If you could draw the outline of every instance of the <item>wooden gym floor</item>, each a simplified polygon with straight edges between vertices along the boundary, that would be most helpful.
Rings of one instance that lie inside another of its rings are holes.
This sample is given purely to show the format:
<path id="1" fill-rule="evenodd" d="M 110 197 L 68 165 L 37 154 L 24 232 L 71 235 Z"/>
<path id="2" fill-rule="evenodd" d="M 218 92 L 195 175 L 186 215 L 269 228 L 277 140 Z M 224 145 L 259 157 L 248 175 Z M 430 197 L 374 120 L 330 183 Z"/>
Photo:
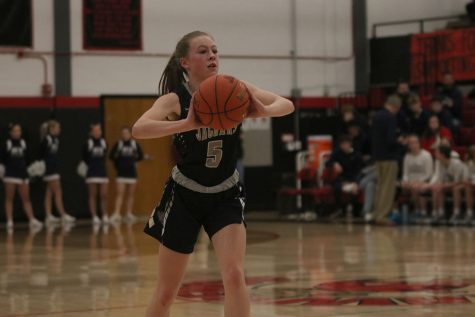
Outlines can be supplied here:
<path id="1" fill-rule="evenodd" d="M 249 222 L 248 231 L 248 250 L 246 270 L 252 301 L 252 317 L 382 316 L 475 316 L 475 228 L 442 228 L 420 227 L 394 228 L 338 224 Z M 110 227 L 96 232 L 88 225 L 79 225 L 69 230 L 43 230 L 35 235 L 24 229 L 18 229 L 11 235 L 2 230 L 0 234 L 0 317 L 41 316 L 90 316 L 142 316 L 155 284 L 157 244 L 142 233 L 142 223 L 131 226 Z M 202 237 L 192 257 L 179 298 L 171 311 L 174 317 L 193 316 L 208 317 L 223 316 L 222 291 L 215 257 L 206 237 Z"/>

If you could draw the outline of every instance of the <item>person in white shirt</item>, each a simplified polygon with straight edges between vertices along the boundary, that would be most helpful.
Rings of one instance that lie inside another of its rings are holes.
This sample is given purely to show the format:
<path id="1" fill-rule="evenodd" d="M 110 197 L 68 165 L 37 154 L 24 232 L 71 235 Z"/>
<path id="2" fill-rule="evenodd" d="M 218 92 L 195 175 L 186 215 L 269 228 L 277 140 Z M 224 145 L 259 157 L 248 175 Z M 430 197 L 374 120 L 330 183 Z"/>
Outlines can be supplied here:
<path id="1" fill-rule="evenodd" d="M 422 194 L 434 173 L 433 166 L 433 161 L 431 153 L 421 148 L 421 144 L 418 135 L 411 135 L 407 137 L 408 153 L 405 155 L 403 163 L 403 173 L 401 185 L 403 191 L 410 193 L 414 206 L 416 214 L 423 216 L 427 215 L 426 199 Z"/>
<path id="2" fill-rule="evenodd" d="M 452 156 L 451 148 L 445 145 L 440 145 L 435 152 L 436 158 L 440 163 L 440 167 L 436 172 L 431 181 L 431 185 L 433 205 L 433 217 L 439 220 L 445 216 L 444 209 L 444 205 L 445 193 L 451 192 L 453 196 L 453 212 L 449 223 L 456 224 L 461 220 L 461 211 L 462 193 L 465 192 L 466 203 L 467 207 L 465 221 L 470 221 L 473 216 L 473 198 L 472 187 L 469 180 L 469 171 L 466 165 L 458 158 Z"/>

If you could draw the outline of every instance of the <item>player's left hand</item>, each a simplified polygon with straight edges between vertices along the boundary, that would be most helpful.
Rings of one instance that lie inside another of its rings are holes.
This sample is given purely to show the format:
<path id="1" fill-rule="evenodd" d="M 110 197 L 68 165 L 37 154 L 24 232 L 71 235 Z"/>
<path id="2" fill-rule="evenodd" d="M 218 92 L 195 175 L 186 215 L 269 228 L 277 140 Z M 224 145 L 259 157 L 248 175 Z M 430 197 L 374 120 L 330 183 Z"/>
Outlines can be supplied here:
<path id="1" fill-rule="evenodd" d="M 251 93 L 249 89 L 247 89 L 247 91 L 250 97 L 250 103 L 247 115 L 246 117 L 249 118 L 254 118 L 265 117 L 266 115 L 266 109 L 264 104 Z"/>

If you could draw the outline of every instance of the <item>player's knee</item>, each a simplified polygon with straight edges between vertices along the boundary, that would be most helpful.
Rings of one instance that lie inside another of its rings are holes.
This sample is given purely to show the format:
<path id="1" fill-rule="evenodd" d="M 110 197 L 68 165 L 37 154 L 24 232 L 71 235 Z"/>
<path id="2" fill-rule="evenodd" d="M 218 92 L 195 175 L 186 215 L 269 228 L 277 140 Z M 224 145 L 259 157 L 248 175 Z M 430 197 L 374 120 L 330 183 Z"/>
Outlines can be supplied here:
<path id="1" fill-rule="evenodd" d="M 157 292 L 157 300 L 161 307 L 170 307 L 172 304 L 174 300 L 175 296 L 176 293 L 174 289 L 162 289 Z"/>
<path id="2" fill-rule="evenodd" d="M 235 289 L 243 287 L 245 287 L 245 278 L 243 268 L 236 265 L 234 265 L 225 269 L 223 273 L 223 283 L 225 288 L 228 289 Z"/>

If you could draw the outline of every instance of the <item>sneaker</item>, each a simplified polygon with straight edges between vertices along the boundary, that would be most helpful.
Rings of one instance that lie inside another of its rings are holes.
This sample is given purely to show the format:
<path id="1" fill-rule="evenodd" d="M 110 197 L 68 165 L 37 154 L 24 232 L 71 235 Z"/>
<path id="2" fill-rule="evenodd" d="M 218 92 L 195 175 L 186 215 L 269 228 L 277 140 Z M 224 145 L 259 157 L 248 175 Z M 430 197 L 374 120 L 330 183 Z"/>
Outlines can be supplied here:
<path id="1" fill-rule="evenodd" d="M 118 213 L 114 213 L 109 219 L 110 223 L 120 223 L 121 219 L 121 215 Z"/>
<path id="2" fill-rule="evenodd" d="M 303 220 L 306 221 L 314 221 L 318 218 L 317 217 L 316 213 L 311 211 L 308 211 L 303 214 Z"/>
<path id="3" fill-rule="evenodd" d="M 127 216 L 125 217 L 127 222 L 130 223 L 135 223 L 137 221 L 137 217 L 133 214 L 129 212 L 125 215 Z"/>
<path id="4" fill-rule="evenodd" d="M 453 226 L 457 226 L 457 225 L 461 224 L 461 220 L 462 220 L 460 215 L 458 214 L 453 214 L 449 220 L 448 219 L 448 224 Z"/>
<path id="5" fill-rule="evenodd" d="M 58 223 L 60 222 L 60 218 L 57 217 L 51 214 L 50 214 L 46 217 L 45 222 L 48 223 Z"/>
<path id="6" fill-rule="evenodd" d="M 373 220 L 373 214 L 371 213 L 365 213 L 364 215 L 364 219 L 366 223 L 371 223 Z"/>
<path id="7" fill-rule="evenodd" d="M 62 216 L 62 222 L 65 223 L 71 223 L 76 221 L 76 218 L 66 213 L 63 215 Z"/>
<path id="8" fill-rule="evenodd" d="M 105 224 L 109 224 L 110 222 L 109 216 L 107 215 L 103 215 L 102 219 L 102 223 Z"/>
<path id="9" fill-rule="evenodd" d="M 467 214 L 464 218 L 463 220 L 463 224 L 469 226 L 473 224 L 474 219 L 472 215 L 471 214 Z"/>
<path id="10" fill-rule="evenodd" d="M 43 226 L 43 223 L 36 219 L 37 218 L 32 218 L 29 222 L 30 229 L 40 229 L 40 231 Z"/>
<path id="11" fill-rule="evenodd" d="M 400 213 L 395 213 L 393 212 L 388 218 L 391 222 L 397 225 L 399 225 L 403 224 L 403 219 Z"/>
<path id="12" fill-rule="evenodd" d="M 99 225 L 101 224 L 101 220 L 97 215 L 93 217 L 92 221 L 93 225 Z"/>

